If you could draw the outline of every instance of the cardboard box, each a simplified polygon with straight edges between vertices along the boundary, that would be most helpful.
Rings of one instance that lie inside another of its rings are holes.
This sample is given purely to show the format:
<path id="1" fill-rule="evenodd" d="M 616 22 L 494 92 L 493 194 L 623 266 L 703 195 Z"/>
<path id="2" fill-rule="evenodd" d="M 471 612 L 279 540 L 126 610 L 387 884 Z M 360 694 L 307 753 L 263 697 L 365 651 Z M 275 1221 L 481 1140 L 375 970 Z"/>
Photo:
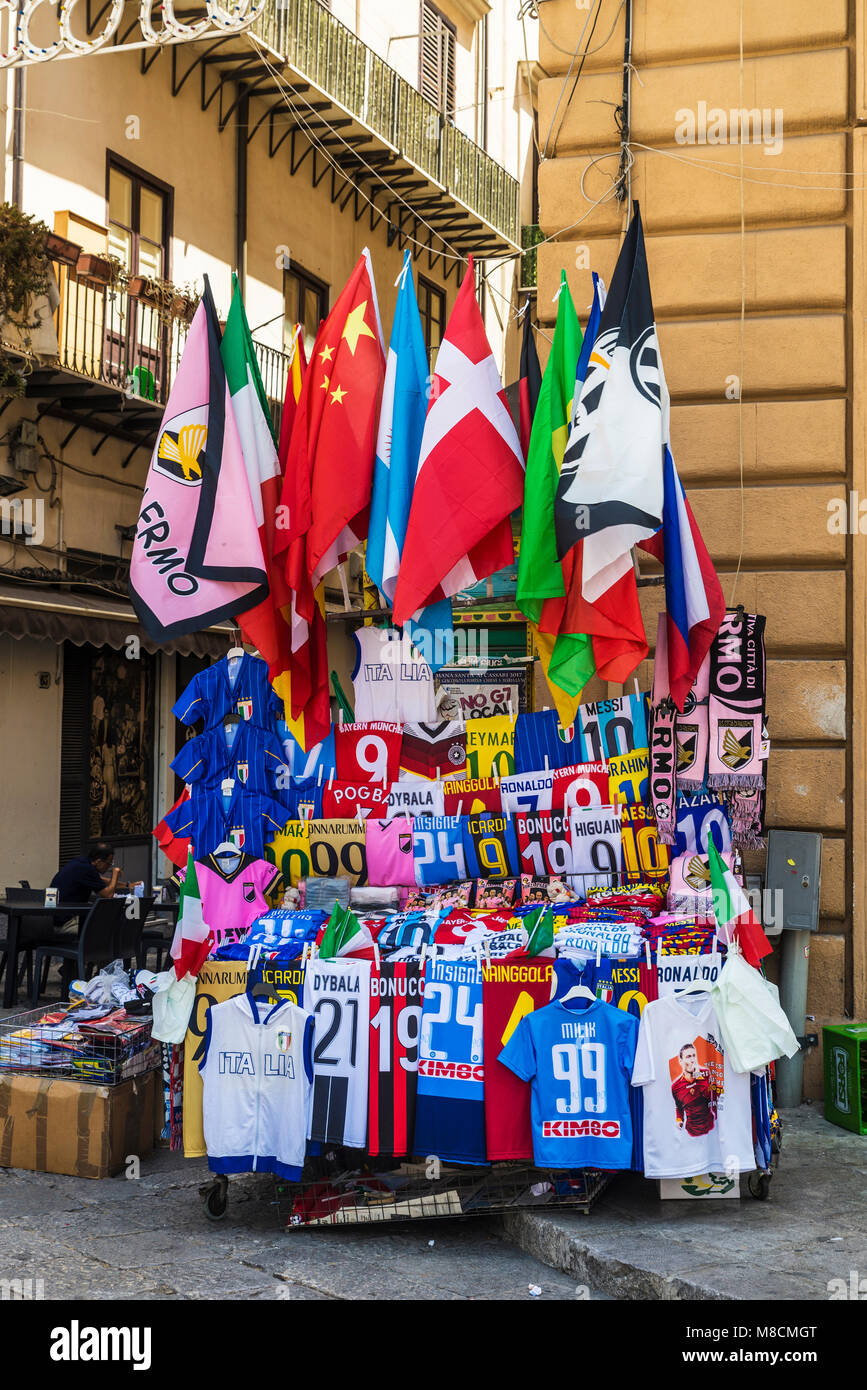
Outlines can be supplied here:
<path id="1" fill-rule="evenodd" d="M 121 1172 L 129 1155 L 144 1156 L 153 1150 L 155 1073 L 149 1072 L 115 1086 L 101 1086 L 67 1079 L 5 1074 L 0 1075 L 0 1166 L 92 1178 L 103 1178 Z"/>

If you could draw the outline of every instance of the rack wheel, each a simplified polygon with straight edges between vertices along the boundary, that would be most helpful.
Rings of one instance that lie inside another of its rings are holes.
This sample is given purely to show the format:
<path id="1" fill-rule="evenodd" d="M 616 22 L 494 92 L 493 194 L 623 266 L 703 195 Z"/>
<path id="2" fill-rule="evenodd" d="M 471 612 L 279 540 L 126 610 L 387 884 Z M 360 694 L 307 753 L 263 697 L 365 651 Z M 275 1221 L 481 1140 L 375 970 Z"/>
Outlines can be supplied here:
<path id="1" fill-rule="evenodd" d="M 752 1173 L 748 1179 L 748 1185 L 751 1196 L 757 1200 L 766 1200 L 769 1195 L 771 1176 L 767 1173 Z"/>
<path id="2" fill-rule="evenodd" d="M 227 1209 L 227 1195 L 228 1183 L 225 1177 L 221 1177 L 199 1190 L 206 1216 L 213 1221 L 219 1221 L 225 1217 Z"/>

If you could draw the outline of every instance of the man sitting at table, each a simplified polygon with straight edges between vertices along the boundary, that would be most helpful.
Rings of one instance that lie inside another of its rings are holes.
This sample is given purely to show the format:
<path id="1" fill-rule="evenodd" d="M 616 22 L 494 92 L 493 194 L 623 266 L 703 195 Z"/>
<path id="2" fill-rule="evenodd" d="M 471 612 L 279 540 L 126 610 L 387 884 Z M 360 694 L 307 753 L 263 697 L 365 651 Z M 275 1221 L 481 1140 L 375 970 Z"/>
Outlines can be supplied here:
<path id="1" fill-rule="evenodd" d="M 68 903 L 83 904 L 89 902 L 91 894 L 103 898 L 112 898 L 117 891 L 130 890 L 137 885 L 119 881 L 120 866 L 112 866 L 114 851 L 106 842 L 96 842 L 86 854 L 65 864 L 54 876 L 50 886 L 58 889 L 58 907 Z M 76 932 L 79 926 L 79 918 L 73 918 L 57 928 L 58 932 Z"/>

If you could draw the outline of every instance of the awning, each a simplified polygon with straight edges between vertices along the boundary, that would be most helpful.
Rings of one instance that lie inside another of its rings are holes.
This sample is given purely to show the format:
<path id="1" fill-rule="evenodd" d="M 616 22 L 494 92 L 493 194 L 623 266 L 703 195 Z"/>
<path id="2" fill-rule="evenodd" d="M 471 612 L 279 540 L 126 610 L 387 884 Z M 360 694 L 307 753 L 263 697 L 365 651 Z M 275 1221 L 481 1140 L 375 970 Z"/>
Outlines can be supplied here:
<path id="1" fill-rule="evenodd" d="M 35 583 L 28 587 L 0 585 L 0 632 L 19 640 L 26 637 L 53 641 L 59 644 L 69 640 L 75 645 L 109 646 L 117 650 L 124 648 L 131 636 L 137 637 L 143 649 L 152 653 L 159 651 L 202 656 L 216 660 L 222 657 L 231 643 L 234 630 L 231 625 L 212 627 L 197 633 L 177 638 L 160 645 L 155 643 L 145 634 L 131 605 L 95 596 L 83 596 Z"/>

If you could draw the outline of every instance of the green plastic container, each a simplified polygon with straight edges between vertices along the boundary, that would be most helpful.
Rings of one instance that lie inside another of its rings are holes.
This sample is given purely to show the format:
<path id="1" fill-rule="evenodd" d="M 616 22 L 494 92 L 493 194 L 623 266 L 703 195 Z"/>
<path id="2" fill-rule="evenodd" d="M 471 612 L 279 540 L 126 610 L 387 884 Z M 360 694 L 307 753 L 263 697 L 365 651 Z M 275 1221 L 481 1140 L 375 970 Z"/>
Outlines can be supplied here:
<path id="1" fill-rule="evenodd" d="M 862 1135 L 867 1134 L 867 1023 L 823 1026 L 824 1083 L 825 1097 L 825 1118 L 839 1126 Z"/>

